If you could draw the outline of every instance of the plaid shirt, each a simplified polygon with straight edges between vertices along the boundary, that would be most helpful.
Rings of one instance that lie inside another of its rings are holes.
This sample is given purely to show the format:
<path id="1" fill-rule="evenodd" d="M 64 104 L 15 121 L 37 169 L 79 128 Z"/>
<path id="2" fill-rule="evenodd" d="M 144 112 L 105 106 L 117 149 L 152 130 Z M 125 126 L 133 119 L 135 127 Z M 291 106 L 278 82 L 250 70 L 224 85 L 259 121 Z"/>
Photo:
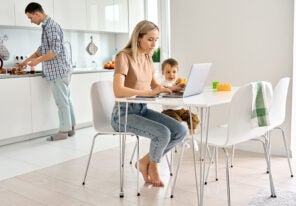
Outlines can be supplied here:
<path id="1" fill-rule="evenodd" d="M 43 76 L 48 80 L 53 80 L 57 78 L 59 78 L 64 74 L 70 72 L 71 68 L 69 62 L 67 61 L 66 54 L 64 49 L 63 40 L 63 32 L 59 24 L 58 24 L 51 18 L 47 16 L 45 20 L 42 25 L 42 34 L 41 45 L 38 49 L 41 53 L 43 55 L 47 53 L 47 52 L 51 52 L 56 53 L 56 57 L 51 60 L 46 61 L 42 62 Z"/>

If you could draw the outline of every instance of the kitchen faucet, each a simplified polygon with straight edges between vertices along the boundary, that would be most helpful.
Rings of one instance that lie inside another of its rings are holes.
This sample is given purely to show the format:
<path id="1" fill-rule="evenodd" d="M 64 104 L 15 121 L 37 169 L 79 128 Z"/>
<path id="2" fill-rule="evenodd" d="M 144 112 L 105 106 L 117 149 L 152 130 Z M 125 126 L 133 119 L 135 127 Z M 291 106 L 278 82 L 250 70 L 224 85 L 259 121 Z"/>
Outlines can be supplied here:
<path id="1" fill-rule="evenodd" d="M 68 41 L 64 41 L 63 45 L 64 45 L 65 48 L 64 48 L 66 52 L 66 53 L 68 60 L 70 55 L 70 64 L 71 68 L 76 68 L 76 65 L 73 64 L 72 55 L 72 50 L 71 43 Z M 67 44 L 69 48 L 69 52 L 66 48 L 66 46 Z"/>

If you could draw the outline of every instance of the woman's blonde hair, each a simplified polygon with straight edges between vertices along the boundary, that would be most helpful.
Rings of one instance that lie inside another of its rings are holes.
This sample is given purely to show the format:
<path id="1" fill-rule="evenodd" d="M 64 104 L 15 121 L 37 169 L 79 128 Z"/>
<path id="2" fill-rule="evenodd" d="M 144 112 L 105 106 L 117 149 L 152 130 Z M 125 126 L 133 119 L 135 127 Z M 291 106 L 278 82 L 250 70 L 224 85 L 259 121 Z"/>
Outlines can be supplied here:
<path id="1" fill-rule="evenodd" d="M 136 25 L 130 38 L 127 44 L 123 50 L 133 57 L 134 59 L 137 57 L 138 53 L 138 39 L 141 38 L 149 32 L 149 31 L 157 29 L 159 32 L 159 29 L 157 25 L 152 22 L 145 20 L 143 20 Z"/>

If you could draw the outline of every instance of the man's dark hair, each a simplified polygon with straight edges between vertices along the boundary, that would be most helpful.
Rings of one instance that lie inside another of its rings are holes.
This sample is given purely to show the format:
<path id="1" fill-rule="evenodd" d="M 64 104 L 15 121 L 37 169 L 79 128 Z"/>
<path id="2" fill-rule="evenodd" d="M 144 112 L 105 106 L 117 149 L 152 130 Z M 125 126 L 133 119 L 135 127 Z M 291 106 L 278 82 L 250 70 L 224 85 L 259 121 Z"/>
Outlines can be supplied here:
<path id="1" fill-rule="evenodd" d="M 30 13 L 39 12 L 44 13 L 44 11 L 42 7 L 39 3 L 34 2 L 30 2 L 32 3 L 29 3 L 25 9 L 25 13 Z"/>
<path id="2" fill-rule="evenodd" d="M 164 69 L 165 65 L 169 64 L 172 68 L 173 67 L 177 66 L 178 68 L 178 64 L 177 60 L 173 59 L 174 58 L 170 58 L 165 60 L 164 60 L 162 64 L 162 72 Z"/>

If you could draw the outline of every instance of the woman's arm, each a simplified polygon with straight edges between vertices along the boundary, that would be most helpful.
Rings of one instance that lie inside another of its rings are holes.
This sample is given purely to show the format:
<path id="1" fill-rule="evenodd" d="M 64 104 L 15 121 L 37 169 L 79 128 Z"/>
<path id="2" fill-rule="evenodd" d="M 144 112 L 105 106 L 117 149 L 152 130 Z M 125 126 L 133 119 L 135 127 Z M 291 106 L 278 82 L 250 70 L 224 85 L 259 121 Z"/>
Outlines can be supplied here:
<path id="1" fill-rule="evenodd" d="M 138 90 L 129 88 L 124 86 L 124 83 L 125 77 L 123 74 L 117 73 L 115 74 L 114 75 L 113 84 L 113 88 L 115 96 L 115 97 L 119 98 L 124 97 L 128 97 L 137 95 L 140 96 L 153 96 L 163 92 L 167 93 L 171 91 L 170 90 L 166 88 L 165 88 L 157 83 L 153 77 L 153 79 L 151 83 L 151 85 L 153 89 L 151 90 Z"/>

